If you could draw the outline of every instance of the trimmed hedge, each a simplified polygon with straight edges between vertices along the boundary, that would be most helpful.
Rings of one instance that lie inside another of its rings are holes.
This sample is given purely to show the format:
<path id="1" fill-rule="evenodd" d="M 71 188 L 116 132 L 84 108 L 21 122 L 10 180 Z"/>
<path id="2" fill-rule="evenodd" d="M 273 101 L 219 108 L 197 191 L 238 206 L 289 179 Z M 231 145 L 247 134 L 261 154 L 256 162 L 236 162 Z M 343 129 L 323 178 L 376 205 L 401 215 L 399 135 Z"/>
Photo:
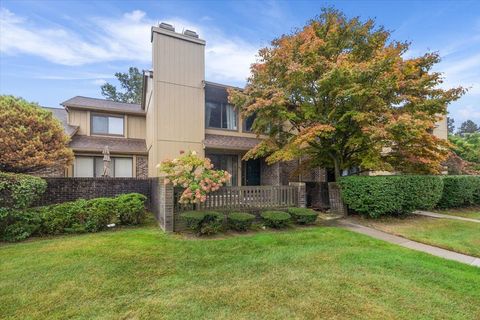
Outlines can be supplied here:
<path id="1" fill-rule="evenodd" d="M 261 217 L 265 225 L 269 227 L 276 228 L 281 228 L 286 227 L 289 223 L 291 219 L 291 215 L 289 213 L 281 211 L 265 211 L 261 213 Z"/>
<path id="2" fill-rule="evenodd" d="M 146 198 L 144 195 L 132 193 L 123 195 L 113 198 L 98 198 L 87 200 L 82 199 L 75 201 L 35 208 L 21 210 L 9 209 L 0 209 L 0 239 L 6 241 L 19 241 L 34 235 L 53 235 L 69 233 L 95 232 L 107 229 L 109 224 L 129 225 L 141 223 L 145 215 L 145 203 Z"/>
<path id="3" fill-rule="evenodd" d="M 46 181 L 38 177 L 24 174 L 19 174 L 0 172 L 0 208 L 19 209 L 23 209 L 27 208 L 45 192 L 47 185 Z"/>
<path id="4" fill-rule="evenodd" d="M 431 176 L 401 175 L 399 176 L 353 176 L 341 178 L 339 182 L 341 189 L 341 195 L 343 200 L 350 208 L 361 214 L 375 218 L 382 215 L 395 214 L 406 214 L 418 209 L 432 209 L 438 202 L 442 196 L 443 184 L 442 176 Z"/>
<path id="5" fill-rule="evenodd" d="M 222 228 L 224 218 L 223 214 L 213 211 L 189 211 L 180 214 L 180 217 L 185 221 L 188 228 L 196 232 L 200 235 L 207 235 L 214 234 L 220 231 Z"/>
<path id="6" fill-rule="evenodd" d="M 255 219 L 255 216 L 251 214 L 247 213 L 239 212 L 233 212 L 235 213 L 230 213 L 227 217 L 227 221 L 230 228 L 237 231 L 245 231 L 249 229 Z"/>
<path id="7" fill-rule="evenodd" d="M 316 222 L 318 215 L 318 213 L 312 209 L 295 207 L 287 208 L 287 212 L 291 215 L 293 221 L 298 224 L 312 224 Z"/>
<path id="8" fill-rule="evenodd" d="M 438 207 L 443 208 L 452 208 L 466 206 L 475 204 L 480 205 L 480 176 L 468 176 L 465 175 L 461 176 L 443 176 L 444 187 L 442 196 L 438 204 Z"/>

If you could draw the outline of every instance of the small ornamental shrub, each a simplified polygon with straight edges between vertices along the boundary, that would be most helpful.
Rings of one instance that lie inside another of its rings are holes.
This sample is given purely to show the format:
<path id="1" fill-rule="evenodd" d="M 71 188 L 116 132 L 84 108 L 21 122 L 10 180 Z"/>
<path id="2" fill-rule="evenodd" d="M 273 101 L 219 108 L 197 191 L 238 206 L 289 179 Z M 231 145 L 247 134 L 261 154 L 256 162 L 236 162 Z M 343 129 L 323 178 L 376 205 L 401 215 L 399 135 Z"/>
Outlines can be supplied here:
<path id="1" fill-rule="evenodd" d="M 191 211 L 180 214 L 180 217 L 186 222 L 186 226 L 200 235 L 209 235 L 214 234 L 220 231 L 222 227 L 224 218 L 223 214 L 217 212 L 211 211 Z"/>
<path id="2" fill-rule="evenodd" d="M 266 211 L 261 213 L 261 217 L 265 225 L 272 228 L 281 228 L 285 227 L 289 224 L 291 217 L 289 213 L 281 211 Z"/>
<path id="3" fill-rule="evenodd" d="M 35 212 L 31 211 L 25 211 L 14 209 L 10 209 L 0 208 L 0 240 L 11 242 L 20 241 L 26 239 L 36 232 L 39 228 L 41 223 L 40 218 Z"/>
<path id="4" fill-rule="evenodd" d="M 227 217 L 227 221 L 230 228 L 237 231 L 245 231 L 249 229 L 255 219 L 255 216 L 251 214 L 247 213 L 239 212 L 233 212 L 235 213 L 230 213 Z"/>
<path id="5" fill-rule="evenodd" d="M 441 176 L 430 176 L 401 175 L 397 176 L 353 176 L 341 178 L 339 182 L 341 189 L 341 194 L 343 201 L 347 204 L 349 208 L 363 215 L 376 218 L 382 215 L 389 215 L 407 214 L 419 209 L 432 209 L 437 204 L 441 197 L 443 188 L 443 181 Z"/>
<path id="6" fill-rule="evenodd" d="M 121 225 L 135 225 L 140 223 L 145 217 L 146 210 L 145 209 L 145 202 L 147 199 L 144 195 L 135 193 L 131 194 L 120 195 L 116 198 L 117 202 L 117 217 Z"/>
<path id="7" fill-rule="evenodd" d="M 171 182 L 174 186 L 178 186 L 184 188 L 179 200 L 180 204 L 192 204 L 206 201 L 206 197 L 207 193 L 218 190 L 224 184 L 230 180 L 231 176 L 227 171 L 221 170 L 213 170 L 213 163 L 207 158 L 202 159 L 193 151 L 176 159 L 163 161 L 160 166 L 160 171 L 165 173 L 169 177 L 165 180 L 165 184 Z"/>
<path id="8" fill-rule="evenodd" d="M 46 181 L 40 178 L 29 175 L 0 172 L 0 208 L 24 209 L 28 207 L 42 195 L 45 191 L 47 186 Z"/>
<path id="9" fill-rule="evenodd" d="M 293 221 L 298 224 L 312 224 L 316 222 L 318 215 L 318 213 L 311 209 L 306 208 L 292 207 L 293 208 L 288 208 L 287 212 L 291 215 Z"/>
<path id="10" fill-rule="evenodd" d="M 17 241 L 22 240 L 34 235 L 53 235 L 69 233 L 95 232 L 107 229 L 109 224 L 129 225 L 141 223 L 145 214 L 144 201 L 146 198 L 142 195 L 133 193 L 119 196 L 115 198 L 97 198 L 89 200 L 79 200 L 46 206 L 21 210 L 13 209 L 0 209 L 0 240 L 9 241 Z"/>
<path id="11" fill-rule="evenodd" d="M 466 175 L 462 176 L 443 176 L 444 187 L 442 196 L 438 204 L 438 207 L 443 208 L 452 208 L 466 206 L 476 204 L 480 204 L 480 176 L 469 176 Z"/>

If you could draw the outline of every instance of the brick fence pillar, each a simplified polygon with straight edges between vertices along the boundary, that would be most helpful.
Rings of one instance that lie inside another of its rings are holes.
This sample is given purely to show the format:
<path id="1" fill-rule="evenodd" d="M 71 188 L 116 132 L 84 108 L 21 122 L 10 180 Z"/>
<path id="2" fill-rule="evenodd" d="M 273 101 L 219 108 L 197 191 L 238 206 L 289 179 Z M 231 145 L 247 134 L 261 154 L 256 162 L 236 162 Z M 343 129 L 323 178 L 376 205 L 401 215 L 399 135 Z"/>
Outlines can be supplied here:
<path id="1" fill-rule="evenodd" d="M 153 180 L 152 191 L 152 209 L 154 210 L 157 221 L 160 227 L 165 231 L 170 232 L 174 232 L 174 192 L 172 183 L 165 184 L 165 178 L 160 177 L 160 178 Z"/>
<path id="2" fill-rule="evenodd" d="M 348 211 L 347 207 L 344 203 L 341 198 L 341 192 L 339 185 L 335 182 L 329 182 L 328 184 L 328 188 L 330 207 L 331 211 L 335 213 L 341 214 L 345 216 L 347 215 Z"/>
<path id="3" fill-rule="evenodd" d="M 298 201 L 297 206 L 300 207 L 305 208 L 306 206 L 306 184 L 303 182 L 289 182 L 289 186 L 293 186 L 296 187 L 297 193 L 297 197 Z"/>

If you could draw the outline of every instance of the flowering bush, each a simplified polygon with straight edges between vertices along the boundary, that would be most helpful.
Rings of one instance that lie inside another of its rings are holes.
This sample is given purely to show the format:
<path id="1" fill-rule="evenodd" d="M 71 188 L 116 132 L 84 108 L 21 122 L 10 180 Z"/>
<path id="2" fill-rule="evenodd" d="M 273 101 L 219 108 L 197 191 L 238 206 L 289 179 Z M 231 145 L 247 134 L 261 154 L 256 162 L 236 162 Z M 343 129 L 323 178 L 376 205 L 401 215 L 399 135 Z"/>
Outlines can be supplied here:
<path id="1" fill-rule="evenodd" d="M 207 193 L 218 190 L 224 184 L 230 180 L 231 176 L 227 171 L 221 170 L 213 170 L 213 165 L 208 158 L 203 159 L 198 156 L 194 150 L 184 155 L 177 159 L 163 161 L 160 165 L 160 171 L 166 173 L 167 177 L 165 181 L 167 183 L 171 182 L 175 186 L 179 186 L 185 188 L 178 202 L 184 204 L 205 202 Z"/>

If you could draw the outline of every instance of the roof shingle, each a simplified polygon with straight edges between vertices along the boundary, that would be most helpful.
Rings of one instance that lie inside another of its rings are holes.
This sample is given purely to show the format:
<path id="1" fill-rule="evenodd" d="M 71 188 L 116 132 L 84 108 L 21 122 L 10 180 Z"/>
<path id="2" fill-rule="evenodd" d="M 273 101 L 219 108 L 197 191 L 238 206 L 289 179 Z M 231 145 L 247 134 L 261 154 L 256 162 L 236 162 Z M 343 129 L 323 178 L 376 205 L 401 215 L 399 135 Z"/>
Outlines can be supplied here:
<path id="1" fill-rule="evenodd" d="M 43 107 L 43 109 L 44 109 L 51 112 L 55 118 L 56 118 L 61 122 L 63 127 L 66 134 L 70 136 L 74 135 L 78 129 L 78 126 L 69 125 L 68 122 L 68 114 L 66 110 L 62 108 L 57 108 Z"/>
<path id="2" fill-rule="evenodd" d="M 94 98 L 80 96 L 76 96 L 61 103 L 64 107 L 72 107 L 84 109 L 106 111 L 127 113 L 136 114 L 140 114 L 144 115 L 145 113 L 140 104 L 133 104 L 129 103 L 117 102 L 109 100 Z"/>
<path id="3" fill-rule="evenodd" d="M 232 136 L 220 135 L 210 134 L 206 134 L 204 142 L 205 147 L 209 148 L 213 148 L 235 150 L 244 150 L 246 151 L 251 149 L 257 145 L 262 140 L 255 138 L 244 137 Z"/>
<path id="4" fill-rule="evenodd" d="M 148 154 L 146 144 L 144 139 L 121 138 L 103 137 L 96 136 L 74 135 L 69 145 L 74 151 L 80 151 L 101 152 L 105 146 L 108 146 L 111 153 L 143 154 Z"/>

